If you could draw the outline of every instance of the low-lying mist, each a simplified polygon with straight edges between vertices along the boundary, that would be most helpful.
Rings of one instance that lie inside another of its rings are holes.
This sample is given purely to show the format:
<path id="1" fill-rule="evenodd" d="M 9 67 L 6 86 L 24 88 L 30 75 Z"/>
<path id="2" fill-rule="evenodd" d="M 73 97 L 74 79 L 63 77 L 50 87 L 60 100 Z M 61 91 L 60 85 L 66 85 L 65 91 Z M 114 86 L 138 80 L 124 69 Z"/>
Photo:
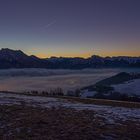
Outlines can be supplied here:
<path id="1" fill-rule="evenodd" d="M 72 90 L 96 83 L 98 81 L 116 74 L 124 70 L 121 69 L 94 69 L 74 70 L 65 70 L 37 69 L 10 69 L 6 70 L 0 70 L 0 91 L 10 91 L 19 92 L 35 90 L 40 91 L 48 91 L 52 89 L 60 87 L 61 88 L 65 91 L 64 92 L 68 90 Z M 125 71 L 129 71 L 127 70 L 125 70 Z"/>

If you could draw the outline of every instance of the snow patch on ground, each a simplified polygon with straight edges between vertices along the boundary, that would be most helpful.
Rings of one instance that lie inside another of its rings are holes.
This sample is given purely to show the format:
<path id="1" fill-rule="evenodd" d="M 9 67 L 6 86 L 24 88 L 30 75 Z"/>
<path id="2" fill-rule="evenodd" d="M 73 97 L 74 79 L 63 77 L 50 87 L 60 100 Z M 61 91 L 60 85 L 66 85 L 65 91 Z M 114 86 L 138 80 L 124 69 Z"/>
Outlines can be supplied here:
<path id="1" fill-rule="evenodd" d="M 115 85 L 113 86 L 115 91 L 119 92 L 120 93 L 132 95 L 132 94 L 139 95 L 140 97 L 140 79 L 134 79 L 136 80 L 125 82 L 127 83 Z"/>
<path id="2" fill-rule="evenodd" d="M 123 121 L 128 120 L 132 120 L 139 121 L 140 123 L 140 109 L 136 108 L 132 108 L 116 107 L 107 106 L 103 105 L 99 105 L 87 104 L 80 103 L 67 101 L 66 99 L 61 99 L 49 97 L 31 96 L 14 94 L 10 93 L 0 93 L 0 105 L 23 105 L 23 104 L 35 107 L 49 108 L 54 107 L 59 107 L 72 108 L 78 110 L 90 110 L 96 112 L 96 116 L 101 117 L 102 117 L 106 120 L 108 124 L 112 124 L 120 120 Z"/>
<path id="3" fill-rule="evenodd" d="M 92 97 L 96 94 L 98 93 L 95 91 L 89 91 L 86 89 L 87 90 L 82 90 L 81 95 L 82 98 L 85 98 Z"/>

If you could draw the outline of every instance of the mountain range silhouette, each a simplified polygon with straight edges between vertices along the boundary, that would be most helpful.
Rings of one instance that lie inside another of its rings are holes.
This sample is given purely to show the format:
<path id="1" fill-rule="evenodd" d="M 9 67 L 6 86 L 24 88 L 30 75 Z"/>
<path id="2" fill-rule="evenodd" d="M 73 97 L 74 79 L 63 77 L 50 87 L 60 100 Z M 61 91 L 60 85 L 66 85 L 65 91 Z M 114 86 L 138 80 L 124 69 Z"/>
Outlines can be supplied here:
<path id="1" fill-rule="evenodd" d="M 0 51 L 0 69 L 17 68 L 39 68 L 58 69 L 75 69 L 94 68 L 110 68 L 129 67 L 140 67 L 140 57 L 121 56 L 113 57 L 103 57 L 95 55 L 92 56 L 88 58 L 72 57 L 59 57 L 41 58 L 37 57 L 33 55 L 30 56 L 26 54 L 20 50 L 14 50 L 6 48 L 2 48 Z"/>

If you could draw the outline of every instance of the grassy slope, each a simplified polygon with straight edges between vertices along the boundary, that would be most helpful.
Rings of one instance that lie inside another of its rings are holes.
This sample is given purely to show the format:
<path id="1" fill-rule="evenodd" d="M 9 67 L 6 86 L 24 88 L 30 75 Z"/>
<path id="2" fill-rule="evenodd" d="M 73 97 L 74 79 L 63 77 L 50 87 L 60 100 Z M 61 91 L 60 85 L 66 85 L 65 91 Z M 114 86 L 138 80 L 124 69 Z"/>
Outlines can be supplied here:
<path id="1" fill-rule="evenodd" d="M 102 116 L 98 116 L 95 111 L 84 110 L 78 111 L 78 110 L 59 107 L 60 108 L 52 108 L 48 109 L 42 108 L 35 108 L 27 106 L 25 105 L 21 105 L 5 106 L 7 105 L 0 106 L 0 139 L 8 139 L 13 140 L 18 139 L 22 140 L 26 139 L 35 140 L 33 139 L 40 140 L 93 140 L 91 139 L 100 140 L 106 139 L 119 140 L 117 139 L 140 140 L 140 124 L 138 121 L 130 120 L 129 119 L 124 121 L 120 120 L 114 124 L 108 124 Z M 104 105 L 119 106 L 133 108 L 140 108 L 140 103 L 135 103 L 115 101 L 107 100 L 85 99 L 81 99 L 77 97 L 54 96 L 56 97 L 54 98 L 67 99 L 68 101 L 89 104 Z M 46 97 L 52 97 L 51 95 Z M 36 94 L 32 96 L 37 96 Z"/>
<path id="2" fill-rule="evenodd" d="M 91 139 L 97 140 L 110 139 L 114 140 L 123 139 L 134 140 L 139 140 L 140 136 L 140 124 L 137 122 L 129 120 L 130 121 L 125 121 L 121 122 L 121 120 L 117 123 L 114 125 L 106 124 L 105 119 L 100 116 L 96 116 L 96 112 L 87 110 L 88 111 L 77 111 L 73 109 L 56 108 L 48 109 L 33 108 L 24 106 L 0 106 L 0 111 L 1 109 L 0 116 L 0 139 L 21 140 L 29 139 L 32 140 L 86 140 L 93 140 Z"/>
<path id="3" fill-rule="evenodd" d="M 62 96 L 56 96 L 56 98 L 67 99 L 69 101 L 73 102 L 77 102 L 87 104 L 103 105 L 106 105 L 116 107 L 120 107 L 135 108 L 140 108 L 140 103 L 136 102 L 132 102 L 122 101 L 106 100 L 107 99 L 103 100 L 105 99 L 88 99 L 90 98 L 84 99 L 76 97 L 72 97 Z"/>
<path id="4" fill-rule="evenodd" d="M 140 103 L 136 102 L 121 101 L 109 100 L 103 99 L 99 99 L 83 98 L 76 97 L 62 96 L 51 96 L 38 94 L 34 94 L 18 93 L 12 92 L 12 95 L 13 94 L 17 94 L 31 96 L 36 96 L 47 97 L 58 98 L 63 99 L 67 99 L 69 101 L 73 102 L 77 102 L 87 104 L 103 105 L 107 105 L 117 107 L 121 107 L 136 108 L 140 108 Z M 11 93 L 11 92 L 7 92 L 7 93 Z"/>

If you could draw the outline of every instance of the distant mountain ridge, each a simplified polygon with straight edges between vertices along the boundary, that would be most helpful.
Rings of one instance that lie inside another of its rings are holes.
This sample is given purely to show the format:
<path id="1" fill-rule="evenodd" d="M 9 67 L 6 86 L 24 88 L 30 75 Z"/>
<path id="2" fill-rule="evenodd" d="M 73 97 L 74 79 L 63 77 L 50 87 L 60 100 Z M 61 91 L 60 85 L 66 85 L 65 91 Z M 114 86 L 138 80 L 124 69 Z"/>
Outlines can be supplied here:
<path id="1" fill-rule="evenodd" d="M 0 69 L 15 68 L 42 68 L 61 69 L 74 69 L 93 68 L 103 68 L 124 67 L 140 67 L 140 57 L 129 57 L 124 56 L 112 57 L 102 57 L 95 55 L 92 56 L 88 58 L 72 57 L 71 58 L 67 57 L 54 57 L 43 59 L 37 57 L 33 55 L 30 56 L 25 54 L 25 53 L 20 50 L 13 50 L 6 48 L 4 48 L 0 50 Z"/>

